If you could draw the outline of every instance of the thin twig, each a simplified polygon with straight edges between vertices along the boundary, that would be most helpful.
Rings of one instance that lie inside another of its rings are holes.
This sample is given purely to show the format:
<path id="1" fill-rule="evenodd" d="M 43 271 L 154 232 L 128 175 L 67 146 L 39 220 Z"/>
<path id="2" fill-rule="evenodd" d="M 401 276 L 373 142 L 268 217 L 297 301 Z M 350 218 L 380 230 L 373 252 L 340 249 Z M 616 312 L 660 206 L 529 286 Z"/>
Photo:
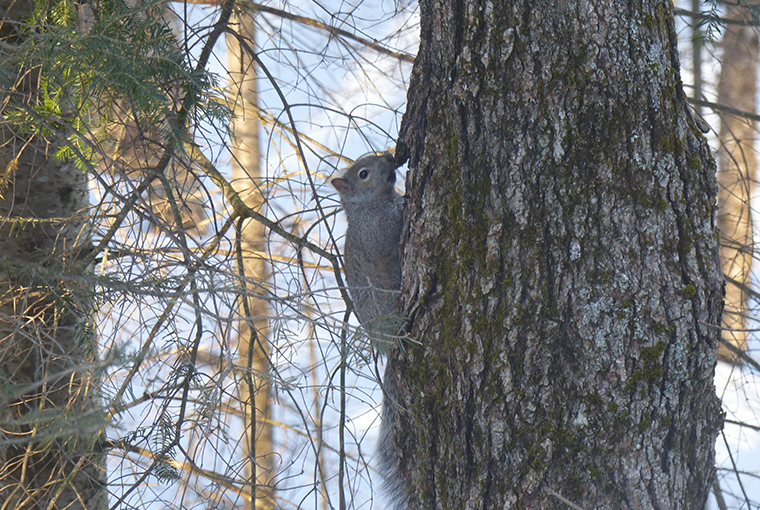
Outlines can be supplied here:
<path id="1" fill-rule="evenodd" d="M 760 121 L 760 115 L 750 112 L 742 110 L 729 106 L 702 100 L 697 100 L 693 98 L 688 98 L 688 101 L 692 104 L 696 106 L 708 107 L 716 111 L 721 111 L 733 115 L 755 121 Z"/>
<path id="2" fill-rule="evenodd" d="M 722 492 L 717 475 L 715 474 L 712 485 L 713 494 L 714 494 L 719 510 L 727 510 L 727 506 L 724 498 Z"/>
<path id="3" fill-rule="evenodd" d="M 757 370 L 760 371 L 760 363 L 759 363 L 744 352 L 741 348 L 737 347 L 725 339 L 721 338 L 720 340 L 721 344 L 725 346 L 733 354 L 750 365 Z"/>
<path id="4" fill-rule="evenodd" d="M 252 2 L 248 4 L 253 10 L 270 14 L 308 26 L 323 30 L 333 35 L 357 42 L 381 54 L 390 56 L 404 62 L 410 63 L 414 62 L 415 56 L 405 52 L 390 49 L 377 41 L 358 36 L 350 32 L 321 21 L 311 18 L 291 13 L 287 11 L 279 9 L 273 7 Z M 218 0 L 185 0 L 188 4 L 217 5 L 220 3 Z"/>
<path id="5" fill-rule="evenodd" d="M 238 216 L 253 219 L 261 223 L 277 234 L 298 246 L 307 248 L 330 261 L 335 261 L 335 255 L 312 243 L 307 240 L 297 236 L 280 227 L 277 223 L 246 205 L 231 185 L 205 156 L 196 145 L 189 142 L 185 144 L 185 149 L 191 159 L 201 167 L 208 176 L 221 190 Z"/>
<path id="6" fill-rule="evenodd" d="M 733 471 L 737 474 L 736 479 L 738 483 L 745 500 L 747 504 L 747 508 L 751 508 L 750 500 L 745 490 L 744 485 L 741 480 L 738 469 L 737 467 L 726 436 L 724 431 L 721 431 L 721 435 L 723 439 L 726 449 L 729 458 L 733 468 Z"/>
<path id="7" fill-rule="evenodd" d="M 558 493 L 547 487 L 543 488 L 544 493 L 553 497 L 560 501 L 566 505 L 573 510 L 585 510 L 585 509 L 577 505 L 571 501 L 567 499 Z"/>

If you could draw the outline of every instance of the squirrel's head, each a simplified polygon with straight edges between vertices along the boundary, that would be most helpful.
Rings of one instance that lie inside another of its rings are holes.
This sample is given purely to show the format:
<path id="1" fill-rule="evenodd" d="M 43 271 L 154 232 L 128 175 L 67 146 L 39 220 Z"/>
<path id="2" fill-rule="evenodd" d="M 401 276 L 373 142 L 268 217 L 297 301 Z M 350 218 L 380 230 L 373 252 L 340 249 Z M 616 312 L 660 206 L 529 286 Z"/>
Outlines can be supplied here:
<path id="1" fill-rule="evenodd" d="M 331 179 L 331 183 L 339 193 L 343 202 L 363 202 L 375 200 L 393 200 L 396 196 L 394 188 L 396 177 L 396 172 L 397 165 L 393 154 L 389 152 L 375 154 L 362 157 L 353 164 L 339 173 L 337 177 Z"/>

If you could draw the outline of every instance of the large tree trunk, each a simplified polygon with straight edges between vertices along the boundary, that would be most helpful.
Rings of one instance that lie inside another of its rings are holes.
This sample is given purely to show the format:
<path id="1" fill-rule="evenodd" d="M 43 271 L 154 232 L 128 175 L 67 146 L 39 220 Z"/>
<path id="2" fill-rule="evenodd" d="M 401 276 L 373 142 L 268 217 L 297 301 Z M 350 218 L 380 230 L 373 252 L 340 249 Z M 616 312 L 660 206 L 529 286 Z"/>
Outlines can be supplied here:
<path id="1" fill-rule="evenodd" d="M 421 40 L 399 144 L 399 158 L 409 157 L 408 214 L 402 249 L 404 276 L 401 304 L 413 342 L 391 354 L 384 385 L 396 421 L 390 427 L 395 448 L 388 461 L 396 463 L 409 509 L 494 508 L 567 509 L 562 497 L 582 508 L 703 509 L 713 473 L 714 443 L 721 421 L 713 380 L 723 296 L 715 228 L 717 182 L 711 152 L 694 122 L 680 80 L 671 0 L 614 1 L 600 0 L 484 3 L 422 0 Z"/>
<path id="2" fill-rule="evenodd" d="M 93 331 L 91 297 L 94 289 L 81 255 L 86 254 L 90 239 L 86 217 L 89 195 L 86 175 L 71 162 L 53 158 L 61 139 L 21 134 L 8 119 L 8 114 L 36 99 L 37 78 L 33 71 L 17 82 L 13 93 L 0 107 L 0 171 L 3 175 L 0 195 L 0 388 L 0 508 L 19 509 L 80 509 L 95 510 L 107 508 L 105 459 L 98 441 L 105 424 L 99 401 L 96 373 L 97 348 Z M 7 2 L 2 2 L 0 12 L 12 13 L 16 18 L 0 19 L 0 59 L 11 54 L 18 39 L 8 21 L 19 21 L 25 14 L 24 9 L 5 11 Z M 15 71 L 11 66 L 4 66 L 2 72 Z"/>
<path id="3" fill-rule="evenodd" d="M 269 347 L 267 333 L 268 304 L 262 297 L 262 283 L 266 278 L 267 270 L 264 253 L 265 248 L 263 224 L 247 219 L 237 231 L 237 243 L 240 256 L 238 260 L 241 287 L 239 312 L 240 318 L 238 334 L 239 363 L 243 377 L 240 389 L 245 434 L 244 449 L 247 456 L 246 473 L 250 477 L 252 498 L 248 503 L 249 508 L 275 508 L 272 478 L 274 453 L 271 422 L 269 423 Z M 259 125 L 255 109 L 257 102 L 256 68 L 251 57 L 237 39 L 230 37 L 228 47 L 228 67 L 231 81 L 230 93 L 235 95 L 235 117 L 232 132 L 232 172 L 233 186 L 249 207 L 260 210 L 263 204 L 259 163 L 260 157 L 258 131 Z M 234 13 L 229 25 L 248 41 L 249 48 L 254 47 L 254 11 L 248 10 Z"/>
<path id="4" fill-rule="evenodd" d="M 752 227 L 750 211 L 750 198 L 753 194 L 757 162 L 754 147 L 756 128 L 755 121 L 722 113 L 720 129 L 721 145 L 718 158 L 719 202 L 718 221 L 721 237 L 721 261 L 724 274 L 727 278 L 725 306 L 723 317 L 723 339 L 742 349 L 746 347 L 747 294 L 745 290 L 748 284 L 753 252 Z M 756 27 L 727 24 L 722 42 L 723 52 L 722 71 L 718 89 L 718 103 L 754 113 L 756 105 L 756 84 L 760 46 Z M 751 20 L 751 13 L 746 6 L 727 6 L 727 15 L 730 19 Z M 736 357 L 722 344 L 718 352 L 721 356 L 731 359 Z"/>

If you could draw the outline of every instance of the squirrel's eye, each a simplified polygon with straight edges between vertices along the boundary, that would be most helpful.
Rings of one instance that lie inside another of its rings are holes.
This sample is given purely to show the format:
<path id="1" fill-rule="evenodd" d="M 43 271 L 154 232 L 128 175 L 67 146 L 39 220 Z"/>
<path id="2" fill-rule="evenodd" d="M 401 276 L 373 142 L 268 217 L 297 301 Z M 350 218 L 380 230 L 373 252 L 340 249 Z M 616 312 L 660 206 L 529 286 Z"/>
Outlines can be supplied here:
<path id="1" fill-rule="evenodd" d="M 369 177 L 369 170 L 365 169 L 362 169 L 358 174 L 360 179 L 365 180 Z"/>

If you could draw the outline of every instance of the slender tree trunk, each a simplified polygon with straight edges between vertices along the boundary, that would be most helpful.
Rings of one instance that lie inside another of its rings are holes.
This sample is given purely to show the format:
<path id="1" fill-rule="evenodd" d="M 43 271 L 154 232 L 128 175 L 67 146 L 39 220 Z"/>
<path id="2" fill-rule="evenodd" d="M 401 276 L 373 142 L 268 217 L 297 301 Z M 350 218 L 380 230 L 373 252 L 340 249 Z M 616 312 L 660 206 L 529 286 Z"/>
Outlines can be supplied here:
<path id="1" fill-rule="evenodd" d="M 245 448 L 248 457 L 247 472 L 252 484 L 251 492 L 254 496 L 249 508 L 274 508 L 272 477 L 273 443 L 271 426 L 267 421 L 269 417 L 269 351 L 267 324 L 268 304 L 262 297 L 262 283 L 266 278 L 267 272 L 264 254 L 264 231 L 262 223 L 247 220 L 238 231 L 238 243 L 243 259 L 239 260 L 242 288 L 238 337 L 239 361 L 245 375 L 244 383 L 240 385 L 246 434 Z M 257 102 L 256 67 L 250 56 L 236 39 L 230 38 L 228 49 L 228 66 L 231 82 L 231 93 L 236 95 L 232 148 L 233 161 L 232 170 L 233 186 L 249 207 L 260 209 L 263 203 L 259 165 L 260 156 L 258 134 L 259 124 L 254 110 Z M 231 27 L 248 40 L 249 47 L 254 47 L 254 12 L 250 11 L 237 11 L 231 20 Z"/>
<path id="2" fill-rule="evenodd" d="M 26 69 L 23 79 L 17 80 L 13 95 L 0 105 L 0 170 L 2 177 L 0 196 L 0 389 L 0 509 L 80 509 L 95 510 L 107 508 L 105 460 L 98 441 L 105 425 L 98 397 L 99 382 L 96 376 L 97 347 L 93 330 L 91 298 L 94 286 L 87 281 L 88 270 L 79 260 L 90 244 L 89 227 L 86 218 L 89 195 L 86 175 L 71 162 L 53 158 L 60 140 L 20 134 L 8 120 L 8 114 L 36 99 L 37 81 L 35 74 Z M 13 46 L 19 39 L 8 21 L 21 21 L 26 12 L 12 10 L 15 17 L 0 18 L 0 60 L 15 51 Z M 2 72 L 15 71 L 9 65 Z M 8 5 L 0 5 L 1 13 Z"/>
<path id="3" fill-rule="evenodd" d="M 693 82 L 693 98 L 698 101 L 702 101 L 702 34 L 697 24 L 698 19 L 693 17 L 691 21 L 692 47 L 692 68 L 694 81 Z M 695 13 L 700 11 L 700 0 L 691 0 L 691 11 Z M 701 115 L 701 107 L 696 106 L 695 110 L 698 115 Z"/>
<path id="4" fill-rule="evenodd" d="M 727 278 L 726 287 L 725 308 L 723 316 L 723 339 L 742 349 L 746 347 L 747 296 L 745 290 L 748 284 L 753 252 L 753 236 L 750 209 L 750 198 L 753 194 L 757 162 L 754 146 L 756 126 L 753 120 L 722 114 L 720 129 L 721 145 L 718 160 L 719 202 L 718 221 L 721 237 L 721 261 L 724 274 Z M 756 109 L 756 80 L 760 55 L 757 27 L 728 24 L 725 28 L 722 44 L 723 50 L 723 65 L 718 90 L 718 103 L 754 113 Z M 751 20 L 751 13 L 746 6 L 729 6 L 726 15 L 732 19 Z M 720 346 L 719 355 L 731 359 L 736 357 L 724 346 Z"/>
<path id="5" fill-rule="evenodd" d="M 492 2 L 422 0 L 421 39 L 399 142 L 398 157 L 409 160 L 407 221 L 403 241 L 404 278 L 401 303 L 412 342 L 391 354 L 383 387 L 397 414 L 390 428 L 395 450 L 390 454 L 405 488 L 402 494 L 411 509 L 567 509 L 567 500 L 581 508 L 703 509 L 713 475 L 715 437 L 721 422 L 713 381 L 722 301 L 722 284 L 715 228 L 717 182 L 711 153 L 695 123 L 681 85 L 671 0 Z"/>

